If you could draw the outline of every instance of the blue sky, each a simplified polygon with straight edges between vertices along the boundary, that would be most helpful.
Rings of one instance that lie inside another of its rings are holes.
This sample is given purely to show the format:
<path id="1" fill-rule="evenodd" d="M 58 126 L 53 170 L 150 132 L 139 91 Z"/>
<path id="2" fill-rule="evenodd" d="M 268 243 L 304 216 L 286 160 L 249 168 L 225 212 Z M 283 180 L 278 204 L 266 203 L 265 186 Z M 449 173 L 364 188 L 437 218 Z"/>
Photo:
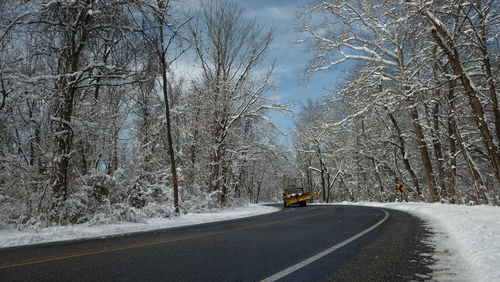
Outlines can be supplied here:
<path id="1" fill-rule="evenodd" d="M 251 19 L 255 18 L 257 22 L 263 29 L 270 28 L 274 30 L 272 43 L 269 48 L 268 61 L 276 60 L 277 66 L 274 72 L 272 78 L 275 83 L 275 89 L 270 90 L 267 94 L 270 98 L 280 103 L 288 105 L 293 114 L 286 114 L 270 111 L 269 116 L 277 127 L 285 134 L 279 141 L 290 146 L 293 141 L 290 134 L 294 127 L 295 115 L 300 111 L 301 105 L 306 103 L 308 99 L 316 100 L 330 93 L 327 89 L 333 89 L 342 82 L 345 75 L 342 71 L 336 70 L 323 71 L 315 74 L 306 81 L 304 74 L 309 60 L 313 54 L 306 51 L 306 45 L 293 43 L 306 36 L 295 31 L 296 23 L 296 13 L 305 9 L 312 0 L 246 0 L 242 1 L 235 1 L 239 6 L 245 9 L 245 16 Z M 193 73 L 195 76 L 194 67 L 189 61 L 183 61 L 176 67 L 186 74 Z M 199 9 L 201 0 L 185 0 L 183 10 L 194 10 Z"/>
<path id="2" fill-rule="evenodd" d="M 300 111 L 301 106 L 309 99 L 315 100 L 329 94 L 328 89 L 333 89 L 343 81 L 344 73 L 338 70 L 324 71 L 311 76 L 306 83 L 304 73 L 312 53 L 305 51 L 306 45 L 293 43 L 297 40 L 304 38 L 304 34 L 297 33 L 295 29 L 296 23 L 295 16 L 297 12 L 303 10 L 305 5 L 311 2 L 310 0 L 248 0 L 237 2 L 241 7 L 245 8 L 248 17 L 255 18 L 261 26 L 274 29 L 274 39 L 271 45 L 268 57 L 270 60 L 275 59 L 278 65 L 273 76 L 275 83 L 276 89 L 270 90 L 268 94 L 271 98 L 281 103 L 289 105 L 291 110 L 296 114 Z M 288 115 L 277 113 L 269 113 L 272 120 L 281 131 L 288 133 L 293 130 L 295 118 L 294 114 Z M 281 142 L 290 144 L 292 141 L 291 136 L 284 136 Z"/>

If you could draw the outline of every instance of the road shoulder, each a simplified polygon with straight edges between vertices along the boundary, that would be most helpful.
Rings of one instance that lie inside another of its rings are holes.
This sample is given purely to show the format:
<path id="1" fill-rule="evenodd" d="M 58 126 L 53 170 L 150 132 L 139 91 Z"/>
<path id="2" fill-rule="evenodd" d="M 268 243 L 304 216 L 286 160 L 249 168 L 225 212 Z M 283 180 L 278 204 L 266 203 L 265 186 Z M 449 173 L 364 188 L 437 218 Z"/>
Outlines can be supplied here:
<path id="1" fill-rule="evenodd" d="M 432 271 L 431 266 L 434 262 L 432 255 L 434 251 L 433 247 L 425 243 L 433 234 L 425 227 L 425 223 L 420 219 L 414 216 L 404 212 L 388 209 L 390 216 L 386 223 L 380 227 L 378 234 L 370 243 L 362 247 L 359 253 L 341 268 L 332 275 L 325 278 L 324 281 L 423 281 L 432 279 Z"/>

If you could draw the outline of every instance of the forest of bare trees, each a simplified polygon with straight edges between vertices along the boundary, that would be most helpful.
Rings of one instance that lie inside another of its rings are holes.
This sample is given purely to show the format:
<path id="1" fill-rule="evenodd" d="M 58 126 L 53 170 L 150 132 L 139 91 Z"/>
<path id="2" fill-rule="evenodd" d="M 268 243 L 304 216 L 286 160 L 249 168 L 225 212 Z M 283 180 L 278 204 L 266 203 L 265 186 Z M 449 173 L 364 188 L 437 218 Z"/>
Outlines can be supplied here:
<path id="1" fill-rule="evenodd" d="M 307 50 L 312 57 L 305 77 L 338 68 L 348 73 L 343 83 L 323 99 L 306 103 L 297 117 L 293 144 L 288 148 L 280 142 L 280 134 L 268 117 L 270 111 L 288 111 L 286 107 L 269 98 L 267 92 L 273 85 L 274 60 L 268 56 L 274 32 L 250 17 L 235 2 L 219 0 L 203 1 L 193 10 L 182 8 L 183 1 L 153 0 L 123 0 L 109 1 L 87 0 L 2 0 L 0 6 L 0 224 L 63 224 L 89 222 L 139 221 L 152 216 L 170 217 L 180 213 L 212 210 L 246 202 L 279 199 L 284 177 L 290 175 L 300 176 L 305 189 L 314 193 L 316 201 L 394 201 L 396 184 L 406 185 L 406 195 L 399 200 L 495 205 L 500 203 L 500 110 L 498 102 L 500 47 L 499 40 L 500 4 L 493 0 L 427 1 L 419 0 L 336 0 L 311 2 L 297 14 L 298 46 Z M 182 72 L 184 64 L 195 71 L 195 75 Z"/>
<path id="2" fill-rule="evenodd" d="M 498 95 L 500 48 L 499 42 L 500 4 L 492 0 L 429 1 L 412 0 L 398 1 L 376 0 L 334 0 L 316 2 L 298 14 L 298 29 L 305 34 L 304 46 L 315 55 L 308 66 L 307 75 L 339 67 L 351 62 L 350 73 L 345 82 L 336 92 L 319 102 L 312 102 L 305 106 L 298 122 L 295 144 L 302 173 L 310 189 L 321 192 L 323 201 L 342 200 L 395 200 L 395 185 L 404 184 L 407 189 L 407 199 L 474 204 L 498 204 L 500 200 L 499 156 L 500 126 Z"/>
<path id="3" fill-rule="evenodd" d="M 272 67 L 262 74 L 263 64 L 272 35 L 271 31 L 243 17 L 243 11 L 235 4 L 222 1 L 207 1 L 194 12 L 181 9 L 180 2 L 164 0 L 130 0 L 108 1 L 84 0 L 30 1 L 6 0 L 0 2 L 0 198 L 2 203 L 1 222 L 21 224 L 58 224 L 111 221 L 137 221 L 150 216 L 171 216 L 177 213 L 203 211 L 231 205 L 242 200 L 258 202 L 262 187 L 276 187 L 275 175 L 281 170 L 283 153 L 273 126 L 265 116 L 267 111 L 285 109 L 266 97 L 265 92 L 271 85 Z M 181 59 L 194 62 L 202 71 L 200 76 L 188 76 L 177 70 L 176 63 Z M 263 162 L 268 162 L 264 171 Z"/>

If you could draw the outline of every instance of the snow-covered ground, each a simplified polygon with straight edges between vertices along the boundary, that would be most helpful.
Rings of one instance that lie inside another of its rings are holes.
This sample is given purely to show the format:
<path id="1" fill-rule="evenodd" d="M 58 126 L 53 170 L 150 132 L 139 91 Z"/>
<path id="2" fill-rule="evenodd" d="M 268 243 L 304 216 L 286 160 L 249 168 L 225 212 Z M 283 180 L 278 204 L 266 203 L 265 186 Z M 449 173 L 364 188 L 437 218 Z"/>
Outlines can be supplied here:
<path id="1" fill-rule="evenodd" d="M 372 206 L 402 210 L 413 214 L 423 219 L 435 234 L 429 243 L 434 245 L 436 251 L 433 256 L 436 260 L 432 280 L 439 281 L 500 281 L 500 207 L 417 203 L 364 203 L 341 203 L 343 204 Z M 79 225 L 51 227 L 39 229 L 25 229 L 21 231 L 9 229 L 0 229 L 0 247 L 4 247 L 81 238 L 98 237 L 123 233 L 181 226 L 225 220 L 245 217 L 274 212 L 280 208 L 258 205 L 251 205 L 247 207 L 230 209 L 214 213 L 190 214 L 171 219 L 159 218 L 154 218 L 142 223 L 127 223 L 91 226 L 84 224 Z"/>
<path id="2" fill-rule="evenodd" d="M 405 211 L 415 215 L 425 220 L 430 228 L 435 234 L 430 243 L 434 246 L 436 251 L 434 255 L 436 262 L 432 279 L 438 281 L 500 281 L 500 207 L 484 206 L 467 206 L 461 205 L 417 203 L 356 203 L 355 205 L 377 206 Z M 342 203 L 351 205 L 354 203 Z"/>
<path id="3" fill-rule="evenodd" d="M 184 215 L 174 218 L 152 218 L 143 223 L 125 223 L 101 225 L 94 225 L 84 224 L 65 226 L 57 226 L 37 229 L 33 228 L 26 228 L 20 231 L 15 229 L 0 229 L 0 247 L 7 247 L 48 242 L 68 240 L 97 237 L 133 232 L 175 227 L 220 221 L 246 217 L 270 213 L 280 210 L 279 208 L 261 205 L 250 205 L 246 207 L 233 208 L 214 213 L 201 213 Z"/>

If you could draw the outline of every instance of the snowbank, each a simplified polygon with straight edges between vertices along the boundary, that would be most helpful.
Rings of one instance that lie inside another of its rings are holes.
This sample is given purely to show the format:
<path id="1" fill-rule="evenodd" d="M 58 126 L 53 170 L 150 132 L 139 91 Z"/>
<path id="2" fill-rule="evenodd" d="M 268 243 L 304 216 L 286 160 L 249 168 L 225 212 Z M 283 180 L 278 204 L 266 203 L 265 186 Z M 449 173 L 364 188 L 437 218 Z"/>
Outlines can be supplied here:
<path id="1" fill-rule="evenodd" d="M 467 206 L 461 205 L 417 203 L 355 203 L 354 205 L 374 206 L 402 210 L 413 214 L 425 220 L 435 234 L 431 242 L 436 248 L 433 279 L 440 281 L 500 281 L 500 207 L 484 206 Z"/>
<path id="2" fill-rule="evenodd" d="M 175 227 L 241 218 L 270 213 L 280 210 L 279 208 L 259 205 L 250 205 L 246 207 L 233 208 L 220 211 L 216 213 L 202 213 L 182 215 L 174 218 L 152 218 L 143 223 L 126 223 L 99 225 L 89 225 L 88 223 L 75 225 L 50 227 L 37 229 L 33 228 L 28 228 L 20 231 L 15 229 L 0 229 L 0 247 L 7 247 L 32 244 L 57 241 L 97 237 L 133 232 Z"/>

